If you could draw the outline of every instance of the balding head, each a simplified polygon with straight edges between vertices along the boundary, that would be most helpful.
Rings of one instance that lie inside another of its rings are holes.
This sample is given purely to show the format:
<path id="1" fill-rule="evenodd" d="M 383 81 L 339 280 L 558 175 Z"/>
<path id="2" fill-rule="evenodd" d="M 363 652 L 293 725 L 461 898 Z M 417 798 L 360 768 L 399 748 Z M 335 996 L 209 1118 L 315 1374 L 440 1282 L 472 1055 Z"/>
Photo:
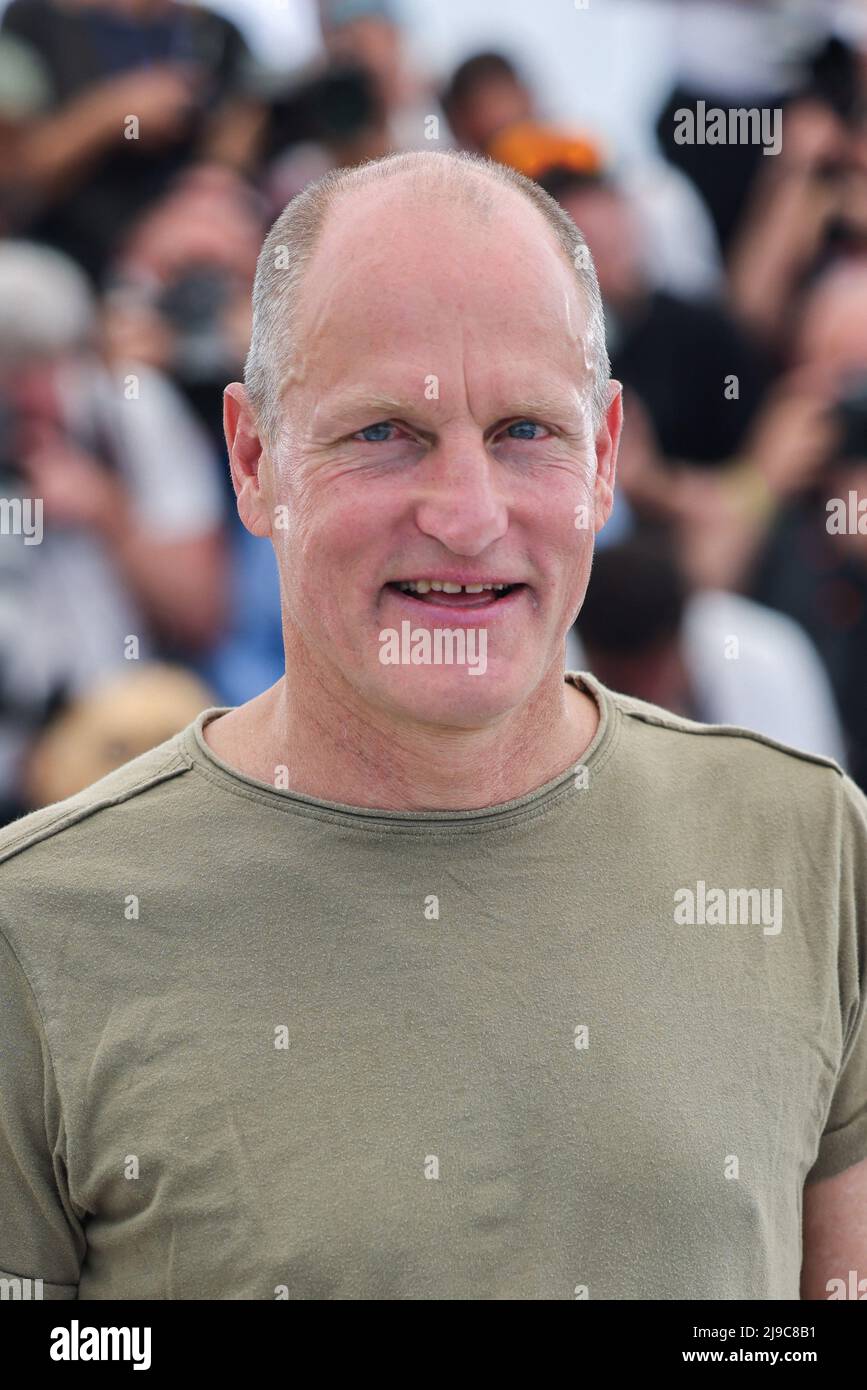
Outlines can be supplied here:
<path id="1" fill-rule="evenodd" d="M 488 227 L 497 239 L 509 234 L 503 227 L 518 206 L 531 211 L 538 226 L 540 254 L 553 248 L 577 281 L 584 322 L 576 333 L 576 383 L 587 381 L 589 418 L 595 431 L 605 411 L 610 368 L 606 347 L 602 304 L 596 273 L 585 240 L 566 212 L 536 184 L 515 171 L 482 157 L 459 151 L 395 154 L 354 168 L 333 170 L 293 199 L 272 227 L 259 256 L 253 297 L 254 315 L 251 343 L 244 378 L 264 441 L 273 445 L 279 437 L 284 391 L 297 378 L 306 350 L 301 334 L 301 305 L 306 272 L 324 234 L 340 217 L 351 235 L 355 207 L 377 196 L 377 186 L 400 181 L 387 191 L 409 209 L 423 201 L 461 212 L 471 222 Z M 401 228 L 393 225 L 388 232 L 397 242 Z"/>

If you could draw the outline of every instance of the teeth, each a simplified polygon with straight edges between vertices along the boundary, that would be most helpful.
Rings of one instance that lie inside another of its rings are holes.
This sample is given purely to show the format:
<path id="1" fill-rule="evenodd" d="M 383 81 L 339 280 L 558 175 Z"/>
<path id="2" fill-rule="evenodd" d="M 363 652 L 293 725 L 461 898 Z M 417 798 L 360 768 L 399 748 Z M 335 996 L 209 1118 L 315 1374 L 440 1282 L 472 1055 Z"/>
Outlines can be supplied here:
<path id="1" fill-rule="evenodd" d="M 464 592 L 471 594 L 475 594 L 490 590 L 501 591 L 510 586 L 503 584 L 473 584 L 461 585 L 447 581 L 431 580 L 433 581 L 421 580 L 417 581 L 404 581 L 399 583 L 400 589 L 405 592 L 413 592 L 425 595 L 431 591 L 453 594 Z"/>

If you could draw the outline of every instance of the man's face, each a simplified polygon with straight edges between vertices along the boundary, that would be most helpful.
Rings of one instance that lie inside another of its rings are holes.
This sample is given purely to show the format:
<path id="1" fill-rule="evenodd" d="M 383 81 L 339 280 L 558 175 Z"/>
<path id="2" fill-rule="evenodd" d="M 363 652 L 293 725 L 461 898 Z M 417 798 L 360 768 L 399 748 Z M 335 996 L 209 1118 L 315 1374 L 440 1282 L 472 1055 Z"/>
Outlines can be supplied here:
<path id="1" fill-rule="evenodd" d="M 328 221 L 305 278 L 300 307 L 297 357 L 287 366 L 281 444 L 259 472 L 281 578 L 288 660 L 303 658 L 331 681 L 336 670 L 365 703 L 410 720 L 455 727 L 479 727 L 525 703 L 552 668 L 562 682 L 563 642 L 587 589 L 594 534 L 610 513 L 614 448 L 607 428 L 600 433 L 600 479 L 588 410 L 593 378 L 584 338 L 584 310 L 572 271 L 532 209 L 518 195 L 504 193 L 487 223 L 446 196 L 422 192 L 397 179 L 352 194 Z M 422 633 L 416 651 L 439 629 L 464 632 L 465 652 L 486 653 L 483 673 L 466 664 L 382 662 L 388 634 Z M 509 585 L 508 591 L 411 593 L 400 587 L 414 581 Z M 619 428 L 619 402 L 615 399 L 607 418 Z"/>

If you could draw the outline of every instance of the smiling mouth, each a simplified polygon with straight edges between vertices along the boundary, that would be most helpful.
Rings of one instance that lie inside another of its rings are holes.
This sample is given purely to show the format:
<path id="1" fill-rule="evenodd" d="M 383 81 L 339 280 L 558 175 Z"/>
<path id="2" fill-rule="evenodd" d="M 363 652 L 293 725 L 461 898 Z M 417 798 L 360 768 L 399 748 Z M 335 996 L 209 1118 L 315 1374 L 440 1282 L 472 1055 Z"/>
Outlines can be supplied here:
<path id="1" fill-rule="evenodd" d="M 407 581 L 390 581 L 385 587 L 403 598 L 422 604 L 442 606 L 458 609 L 493 607 L 511 594 L 525 588 L 525 584 L 476 584 L 460 585 L 437 581 Z"/>

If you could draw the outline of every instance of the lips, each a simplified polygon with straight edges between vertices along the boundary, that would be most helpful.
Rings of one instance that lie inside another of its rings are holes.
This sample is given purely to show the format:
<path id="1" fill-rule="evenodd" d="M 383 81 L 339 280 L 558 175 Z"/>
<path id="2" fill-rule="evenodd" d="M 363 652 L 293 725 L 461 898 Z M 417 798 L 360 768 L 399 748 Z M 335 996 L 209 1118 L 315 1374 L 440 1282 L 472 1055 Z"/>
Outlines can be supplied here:
<path id="1" fill-rule="evenodd" d="M 438 622 L 447 626 L 479 624 L 483 622 L 486 626 L 500 620 L 504 621 L 525 602 L 526 597 L 531 592 L 528 586 L 522 583 L 511 585 L 494 595 L 490 591 L 476 594 L 461 593 L 456 595 L 435 591 L 422 595 L 404 591 L 400 587 L 400 581 L 385 584 L 382 591 L 390 606 L 394 604 L 395 616 L 429 624 Z"/>
<path id="2" fill-rule="evenodd" d="M 457 593 L 436 589 L 419 592 L 407 588 L 405 583 L 400 581 L 392 581 L 384 587 L 395 593 L 401 598 L 415 603 L 421 606 L 438 607 L 446 607 L 450 609 L 473 609 L 494 607 L 523 585 L 504 585 L 495 589 L 486 587 L 480 592 L 468 592 L 463 588 Z"/>

